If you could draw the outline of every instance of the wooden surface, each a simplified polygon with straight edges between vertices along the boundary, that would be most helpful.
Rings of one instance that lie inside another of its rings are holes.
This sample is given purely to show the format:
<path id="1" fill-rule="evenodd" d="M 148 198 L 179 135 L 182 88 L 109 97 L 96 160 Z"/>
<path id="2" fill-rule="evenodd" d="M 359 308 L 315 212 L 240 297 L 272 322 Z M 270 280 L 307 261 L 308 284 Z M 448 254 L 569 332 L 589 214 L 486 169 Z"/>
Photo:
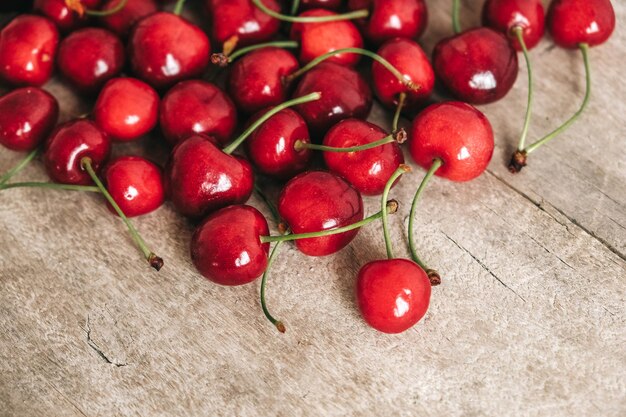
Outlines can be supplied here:
<path id="1" fill-rule="evenodd" d="M 192 227 L 168 205 L 134 222 L 167 264 L 160 274 L 150 270 L 140 259 L 121 222 L 109 214 L 100 196 L 37 190 L 7 190 L 0 195 L 0 416 L 296 416 L 303 415 L 410 416 L 626 416 L 625 288 L 626 266 L 626 161 L 624 141 L 625 89 L 622 74 L 626 61 L 625 2 L 614 1 L 619 25 L 609 43 L 591 50 L 594 90 L 589 109 L 573 129 L 530 157 L 530 166 L 519 176 L 511 176 L 504 167 L 520 127 L 526 95 L 526 74 L 523 67 L 514 90 L 501 102 L 480 108 L 489 116 L 497 135 L 496 151 L 488 172 L 472 183 L 458 184 L 435 178 L 419 207 L 418 240 L 422 255 L 442 272 L 444 284 L 434 289 L 430 310 L 423 321 L 405 334 L 391 336 L 374 332 L 362 322 L 354 304 L 353 287 L 356 274 L 362 264 L 385 256 L 380 225 L 366 227 L 346 250 L 329 258 L 307 258 L 287 244 L 276 263 L 268 287 L 269 306 L 289 327 L 282 336 L 263 318 L 258 300 L 259 282 L 233 289 L 211 284 L 196 273 L 187 254 Z M 555 49 L 547 38 L 531 53 L 535 64 L 537 98 L 530 138 L 538 137 L 575 111 L 583 96 L 583 66 L 578 52 Z M 404 204 L 391 221 L 397 254 L 407 256 L 404 233 L 411 196 L 424 171 L 417 169 L 394 189 L 392 195 Z M 422 42 L 429 53 L 437 39 L 450 33 L 447 2 L 430 1 L 430 26 Z M 63 120 L 90 110 L 88 104 L 80 102 L 59 82 L 45 86 L 62 100 Z M 480 2 L 464 1 L 463 26 L 478 24 Z M 39 161 L 19 175 L 20 180 L 45 180 Z M 0 172 L 15 164 L 24 155 L 0 151 Z M 386 126 L 390 115 L 377 108 L 371 118 Z M 142 144 L 115 148 L 118 155 L 152 143 L 148 138 Z M 367 199 L 368 213 L 377 210 L 378 199 Z M 151 155 L 164 153 L 156 145 Z M 257 199 L 250 204 L 265 209 Z"/>

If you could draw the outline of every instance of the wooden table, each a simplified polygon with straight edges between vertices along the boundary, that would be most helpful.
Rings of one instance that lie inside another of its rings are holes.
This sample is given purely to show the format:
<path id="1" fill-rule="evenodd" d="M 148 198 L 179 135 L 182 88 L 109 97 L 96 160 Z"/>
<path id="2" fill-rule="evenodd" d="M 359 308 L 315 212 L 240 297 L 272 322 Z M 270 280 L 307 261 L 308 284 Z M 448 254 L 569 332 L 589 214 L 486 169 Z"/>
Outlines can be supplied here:
<path id="1" fill-rule="evenodd" d="M 394 336 L 377 333 L 361 322 L 352 293 L 357 270 L 365 263 L 385 256 L 380 224 L 367 227 L 345 251 L 326 258 L 308 258 L 286 244 L 272 272 L 268 288 L 269 306 L 289 327 L 282 336 L 263 317 L 258 300 L 259 282 L 236 288 L 219 287 L 205 280 L 194 270 L 187 252 L 192 226 L 168 205 L 134 222 L 167 264 L 159 274 L 146 267 L 118 219 L 108 213 L 101 196 L 18 188 L 0 194 L 0 416 L 238 415 L 477 416 L 626 416 L 625 254 L 626 250 L 626 148 L 624 143 L 626 39 L 626 2 L 614 1 L 619 24 L 610 42 L 591 51 L 594 91 L 589 110 L 573 128 L 530 158 L 530 165 L 521 175 L 511 176 L 504 166 L 515 144 L 523 115 L 527 83 L 523 61 L 516 86 L 504 100 L 481 108 L 489 117 L 497 134 L 495 155 L 488 171 L 472 183 L 458 184 L 435 178 L 419 207 L 418 240 L 422 254 L 443 273 L 443 284 L 433 290 L 431 307 L 424 320 L 408 332 Z M 532 53 L 536 77 L 536 101 L 531 140 L 553 128 L 576 110 L 584 92 L 584 73 L 580 53 L 555 48 L 547 38 Z M 407 257 L 404 234 L 410 199 L 424 171 L 417 169 L 393 190 L 392 195 L 404 204 L 390 222 L 397 253 Z M 430 1 L 430 26 L 422 42 L 429 53 L 437 40 L 451 33 L 447 2 Z M 91 104 L 79 101 L 62 82 L 54 81 L 45 87 L 61 99 L 63 121 L 88 111 Z M 464 1 L 463 27 L 479 24 L 481 2 Z M 148 138 L 139 144 L 115 148 L 118 155 L 151 146 L 150 154 L 163 156 L 165 149 Z M 40 161 L 20 173 L 19 180 L 46 180 Z M 24 155 L 0 151 L 0 172 L 15 164 Z M 371 118 L 387 127 L 391 115 L 377 108 Z M 377 210 L 378 199 L 365 199 L 369 214 Z M 254 197 L 250 203 L 264 210 L 263 204 Z"/>

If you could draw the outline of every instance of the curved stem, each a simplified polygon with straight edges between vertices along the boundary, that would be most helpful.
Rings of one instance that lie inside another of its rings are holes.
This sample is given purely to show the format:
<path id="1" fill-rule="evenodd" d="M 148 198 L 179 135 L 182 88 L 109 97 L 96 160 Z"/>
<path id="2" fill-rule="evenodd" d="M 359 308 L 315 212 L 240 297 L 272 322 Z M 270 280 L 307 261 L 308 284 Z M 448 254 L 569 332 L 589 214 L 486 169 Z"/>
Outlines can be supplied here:
<path id="1" fill-rule="evenodd" d="M 256 182 L 255 181 L 254 188 L 254 189 L 257 194 L 264 202 L 270 211 L 274 220 L 277 225 L 280 223 L 280 216 L 278 211 L 276 207 L 270 200 Z"/>
<path id="2" fill-rule="evenodd" d="M 296 15 L 299 9 L 300 4 L 300 0 L 293 0 L 292 3 L 290 14 L 293 16 Z"/>
<path id="3" fill-rule="evenodd" d="M 173 10 L 173 14 L 178 15 L 180 15 L 181 14 L 186 0 L 178 0 Z"/>
<path id="4" fill-rule="evenodd" d="M 351 53 L 366 56 L 376 61 L 388 70 L 404 85 L 410 90 L 417 91 L 422 87 L 417 85 L 407 78 L 387 60 L 381 56 L 371 51 L 361 48 L 343 48 L 326 53 L 317 57 L 301 68 L 286 77 L 285 78 L 285 83 L 288 83 L 302 75 L 320 63 L 336 55 L 344 53 Z"/>
<path id="5" fill-rule="evenodd" d="M 253 3 L 262 11 L 266 14 L 276 19 L 293 23 L 318 23 L 365 18 L 369 16 L 369 11 L 365 9 L 342 14 L 336 14 L 325 16 L 290 16 L 279 13 L 269 8 L 263 4 L 262 0 L 252 0 Z"/>
<path id="6" fill-rule="evenodd" d="M 394 172 L 386 183 L 381 199 L 382 224 L 387 255 L 388 259 L 393 259 L 392 245 L 388 227 L 387 210 L 386 210 L 388 194 L 389 194 L 391 188 L 397 179 L 402 175 L 410 171 L 410 167 L 407 165 L 401 164 Z"/>
<path id="7" fill-rule="evenodd" d="M 35 187 L 52 189 L 59 190 L 79 191 L 88 192 L 100 192 L 99 188 L 95 186 L 89 186 L 66 184 L 59 183 L 39 182 L 17 182 L 19 183 L 3 184 L 0 185 L 0 190 L 15 188 L 28 187 Z"/>
<path id="8" fill-rule="evenodd" d="M 396 108 L 392 122 L 392 132 L 396 132 L 398 129 L 398 125 L 400 116 L 405 103 L 406 98 L 406 94 L 407 93 L 403 92 L 399 94 L 398 99 L 397 107 Z"/>
<path id="9" fill-rule="evenodd" d="M 453 30 L 455 34 L 457 34 L 461 32 L 460 22 L 459 21 L 459 17 L 460 1 L 458 0 L 453 0 L 452 19 Z"/>
<path id="10" fill-rule="evenodd" d="M 310 143 L 297 140 L 294 144 L 294 149 L 298 152 L 307 149 L 322 151 L 326 152 L 345 153 L 364 151 L 391 143 L 397 142 L 402 143 L 406 138 L 406 133 L 403 129 L 399 131 L 391 134 L 379 140 L 362 145 L 349 147 L 335 147 Z"/>
<path id="11" fill-rule="evenodd" d="M 115 14 L 124 9 L 128 1 L 129 0 L 120 0 L 116 6 L 108 10 L 96 11 L 98 10 L 92 10 L 86 9 L 84 12 L 86 15 L 96 17 L 104 17 L 109 16 Z"/>
<path id="12" fill-rule="evenodd" d="M 272 316 L 267 307 L 265 294 L 266 288 L 266 283 L 273 260 L 275 256 L 278 252 L 279 247 L 284 242 L 277 242 L 272 250 L 270 254 L 265 272 L 263 274 L 261 283 L 260 296 L 261 304 L 263 312 L 266 317 L 281 333 L 285 333 L 286 329 L 283 323 Z"/>
<path id="13" fill-rule="evenodd" d="M 231 62 L 243 55 L 255 50 L 264 48 L 268 47 L 291 48 L 299 48 L 299 43 L 295 41 L 275 41 L 271 42 L 261 43 L 241 48 L 236 50 L 228 56 L 230 62 Z"/>
<path id="14" fill-rule="evenodd" d="M 528 96 L 526 113 L 523 128 L 519 139 L 518 150 L 522 151 L 524 148 L 530 124 L 532 112 L 533 90 L 533 76 L 532 67 L 528 51 L 523 35 L 523 27 L 517 26 L 512 29 L 521 47 L 527 67 L 528 77 Z"/>
<path id="15" fill-rule="evenodd" d="M 12 168 L 0 177 L 0 185 L 5 183 L 13 176 L 19 172 L 29 164 L 37 155 L 39 152 L 39 148 L 32 151 L 14 167 Z"/>
<path id="16" fill-rule="evenodd" d="M 126 216 L 100 180 L 93 169 L 91 160 L 88 156 L 81 159 L 81 166 L 89 175 L 107 200 L 126 225 L 133 239 L 144 255 L 146 259 L 152 267 L 158 271 L 163 265 L 163 260 L 152 252 L 147 246 L 144 240 L 139 234 L 134 226 Z"/>
<path id="17" fill-rule="evenodd" d="M 321 93 L 315 92 L 285 102 L 271 109 L 258 119 L 251 125 L 236 139 L 223 149 L 223 153 L 230 154 L 254 132 L 257 128 L 274 115 L 287 108 L 301 104 L 321 99 Z"/>

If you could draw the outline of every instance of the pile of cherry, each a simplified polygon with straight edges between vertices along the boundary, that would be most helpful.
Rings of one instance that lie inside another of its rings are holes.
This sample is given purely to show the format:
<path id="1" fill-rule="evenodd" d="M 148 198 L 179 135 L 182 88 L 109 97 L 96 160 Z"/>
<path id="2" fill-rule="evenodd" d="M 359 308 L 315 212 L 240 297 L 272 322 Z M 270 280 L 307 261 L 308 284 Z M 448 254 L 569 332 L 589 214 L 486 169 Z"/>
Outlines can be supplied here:
<path id="1" fill-rule="evenodd" d="M 17 88 L 0 98 L 0 143 L 11 150 L 30 151 L 24 160 L 0 178 L 0 190 L 32 186 L 102 193 L 112 211 L 121 217 L 150 265 L 159 270 L 164 262 L 150 250 L 129 219 L 155 210 L 168 198 L 180 213 L 198 223 L 191 241 L 191 258 L 199 273 L 222 286 L 247 284 L 262 276 L 261 303 L 265 315 L 282 332 L 285 326 L 271 315 L 265 303 L 266 273 L 280 243 L 291 240 L 307 256 L 326 256 L 341 250 L 353 240 L 361 227 L 382 218 L 388 259 L 370 262 L 361 268 L 356 283 L 358 306 L 366 323 L 383 332 L 400 333 L 417 323 L 427 311 L 433 286 L 441 280 L 416 254 L 413 226 L 417 202 L 433 174 L 459 183 L 477 178 L 489 165 L 495 143 L 489 120 L 472 105 L 499 101 L 512 87 L 519 71 L 517 51 L 523 51 L 529 70 L 528 109 L 518 147 L 508 168 L 516 173 L 526 165 L 527 155 L 559 134 L 576 120 L 588 102 L 590 87 L 589 47 L 606 41 L 614 29 L 615 17 L 610 0 L 553 0 L 546 20 L 556 45 L 581 50 L 587 75 L 587 93 L 579 111 L 563 125 L 527 147 L 525 141 L 532 112 L 532 70 L 528 52 L 544 36 L 544 9 L 540 0 L 486 0 L 482 27 L 461 31 L 459 27 L 459 0 L 451 0 L 454 35 L 437 44 L 431 62 L 416 41 L 426 28 L 427 10 L 424 0 L 302 0 L 283 5 L 276 0 L 202 0 L 209 34 L 181 16 L 184 0 L 165 7 L 156 0 L 35 0 L 32 12 L 15 16 L 0 32 L 0 80 Z M 410 157 L 427 171 L 412 201 L 408 232 L 411 260 L 394 258 L 386 217 L 397 210 L 397 201 L 387 199 L 392 188 L 408 170 L 400 145 L 407 140 Z M 80 93 L 96 99 L 92 114 L 58 125 L 59 105 L 53 96 L 39 87 L 50 79 L 54 68 Z M 172 148 L 165 170 L 140 156 L 124 156 L 108 161 L 113 143 L 132 141 L 158 129 Z M 8 182 L 11 178 L 40 153 L 51 182 Z M 393 111 L 391 133 L 366 121 L 374 97 Z M 255 208 L 245 204 L 255 189 L 266 200 L 281 233 L 271 236 L 266 218 Z M 276 205 L 264 196 L 254 176 L 268 177 L 284 184 Z M 427 105 L 436 80 L 457 100 Z M 362 195 L 381 195 L 380 211 L 365 218 Z M 397 126 L 401 113 L 413 120 L 408 133 Z M 325 168 L 314 168 L 314 153 L 322 155 Z M 370 70 L 367 77 L 354 68 L 359 64 Z"/>

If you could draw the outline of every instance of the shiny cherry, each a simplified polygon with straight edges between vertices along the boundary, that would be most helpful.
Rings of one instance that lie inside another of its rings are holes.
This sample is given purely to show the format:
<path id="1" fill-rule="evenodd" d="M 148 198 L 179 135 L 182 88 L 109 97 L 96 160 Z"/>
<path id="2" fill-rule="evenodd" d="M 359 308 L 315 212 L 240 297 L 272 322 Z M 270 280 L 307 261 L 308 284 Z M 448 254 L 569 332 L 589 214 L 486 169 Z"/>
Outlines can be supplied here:
<path id="1" fill-rule="evenodd" d="M 262 244 L 259 237 L 270 234 L 267 221 L 259 211 L 253 207 L 246 205 L 233 205 L 221 209 L 208 217 L 196 228 L 191 241 L 191 257 L 195 266 L 202 275 L 211 281 L 218 284 L 231 286 L 249 283 L 262 275 L 267 267 L 269 244 Z"/>
<path id="2" fill-rule="evenodd" d="M 47 136 L 57 123 L 59 112 L 59 106 L 57 101 L 52 95 L 37 87 L 24 87 L 12 91 L 0 98 L 0 144 L 10 149 L 18 151 L 27 151 L 35 149 Z"/>
<path id="3" fill-rule="evenodd" d="M 59 125 L 51 134 L 46 143 L 43 157 L 43 161 L 49 176 L 53 181 L 61 183 L 83 185 L 90 184 L 92 180 L 88 174 L 81 166 L 81 160 L 86 157 L 91 158 L 93 168 L 97 172 L 108 158 L 110 150 L 110 141 L 106 134 L 99 129 L 93 122 L 85 119 L 79 119 Z"/>
<path id="4" fill-rule="evenodd" d="M 126 5 L 119 11 L 110 15 L 100 18 L 100 20 L 105 27 L 119 36 L 126 37 L 133 26 L 133 25 L 144 17 L 159 11 L 159 4 L 154 0 L 127 0 Z M 102 11 L 108 11 L 116 7 L 122 0 L 105 0 L 101 8 Z"/>
<path id="5" fill-rule="evenodd" d="M 505 96 L 510 90 L 515 82 L 519 71 L 517 54 L 506 36 L 489 28 L 483 27 L 469 30 L 439 42 L 434 49 L 433 62 L 436 75 L 455 97 L 473 104 L 482 104 L 494 102 Z"/>
<path id="6" fill-rule="evenodd" d="M 426 28 L 428 17 L 427 8 L 424 0 L 349 0 L 348 6 L 351 10 L 370 9 L 370 16 L 357 22 L 362 29 L 364 36 L 370 41 L 376 44 L 380 44 L 388 40 L 398 37 L 410 39 L 416 39 L 420 37 Z"/>
<path id="7" fill-rule="evenodd" d="M 522 48 L 512 31 L 516 27 L 522 28 L 522 35 L 527 48 L 532 49 L 539 43 L 545 31 L 545 11 L 541 0 L 487 0 L 483 7 L 483 12 L 482 16 L 483 24 L 506 34 L 510 39 L 516 50 L 521 51 Z"/>
<path id="8" fill-rule="evenodd" d="M 101 88 L 104 83 L 115 76 L 122 70 L 125 59 L 125 53 L 123 44 L 117 36 L 108 30 L 97 28 L 85 28 L 73 32 L 60 43 L 58 53 L 57 64 L 61 72 L 71 83 L 82 91 L 93 92 Z"/>
<path id="9" fill-rule="evenodd" d="M 24 14 L 16 17 L 0 31 L 0 78 L 11 84 L 18 85 L 40 85 L 48 81 L 52 73 L 59 39 L 59 33 L 53 22 L 46 18 L 39 16 Z"/>
<path id="10" fill-rule="evenodd" d="M 135 139 L 151 131 L 156 125 L 158 117 L 159 97 L 156 91 L 146 83 L 134 78 L 116 78 L 107 82 L 98 96 L 93 113 L 94 120 L 98 126 L 114 140 L 127 141 Z"/>
<path id="11" fill-rule="evenodd" d="M 69 7 L 65 0 L 35 0 L 33 6 L 34 11 L 45 16 L 54 22 L 60 31 L 66 33 L 83 26 L 88 23 L 88 18 L 86 15 L 80 16 Z M 88 9 L 96 9 L 100 4 L 102 0 L 81 0 L 81 4 Z"/>
<path id="12" fill-rule="evenodd" d="M 135 26 L 131 33 L 129 40 L 129 52 L 132 69 L 136 75 L 156 88 L 166 88 L 181 80 L 201 76 L 208 65 L 211 49 L 209 39 L 201 29 L 181 17 L 171 13 L 159 12 L 148 16 L 140 20 Z"/>
<path id="13" fill-rule="evenodd" d="M 278 208 L 281 217 L 292 232 L 296 234 L 326 230 L 349 225 L 357 222 L 363 219 L 363 204 L 361 196 L 355 188 L 342 178 L 329 172 L 319 171 L 310 171 L 298 175 L 288 182 L 280 194 Z M 308 256 L 323 256 L 333 254 L 348 245 L 357 236 L 358 228 L 351 231 L 329 236 L 297 240 L 296 245 L 299 250 Z"/>
<path id="14" fill-rule="evenodd" d="M 406 259 L 389 259 L 370 262 L 360 269 L 357 280 L 356 293 L 358 307 L 364 320 L 373 328 L 385 333 L 400 333 L 412 327 L 423 318 L 429 307 L 431 292 L 431 284 L 425 271 L 415 263 Z"/>
<path id="15" fill-rule="evenodd" d="M 239 109 L 247 113 L 254 113 L 266 107 L 275 106 L 287 100 L 288 96 L 288 87 L 283 83 L 283 78 L 300 68 L 297 59 L 285 49 L 273 47 L 268 47 L 253 51 L 245 55 L 234 63 L 231 68 L 228 84 L 228 92 Z"/>
<path id="16" fill-rule="evenodd" d="M 173 150 L 166 168 L 166 189 L 168 194 L 177 210 L 184 215 L 194 218 L 199 218 L 211 212 L 232 204 L 238 204 L 245 203 L 251 195 L 254 185 L 254 176 L 251 165 L 243 159 L 225 153 L 215 145 L 213 141 L 205 136 L 199 135 L 193 135 L 177 145 Z"/>
<path id="17" fill-rule="evenodd" d="M 204 0 L 211 17 L 211 24 L 212 36 L 220 45 L 232 38 L 236 36 L 237 40 L 236 44 L 242 46 L 259 43 L 270 40 L 278 33 L 280 26 L 280 22 L 276 19 L 269 16 L 256 7 L 251 0 Z M 275 11 L 280 11 L 280 4 L 275 0 L 263 0 L 264 5 Z"/>
<path id="18" fill-rule="evenodd" d="M 415 162 L 426 169 L 430 168 L 435 159 L 440 159 L 443 163 L 435 174 L 453 181 L 469 181 L 481 175 L 487 167 L 491 159 L 494 148 L 494 139 L 492 127 L 485 115 L 469 104 L 458 102 L 446 102 L 429 106 L 417 116 L 413 122 L 409 138 L 409 150 Z"/>
<path id="19" fill-rule="evenodd" d="M 199 80 L 189 80 L 178 83 L 168 91 L 161 102 L 160 109 L 160 125 L 165 138 L 172 144 L 176 144 L 190 136 L 199 133 L 212 136 L 218 140 L 221 145 L 228 143 L 236 126 L 237 118 L 235 106 L 227 95 L 218 87 L 214 84 Z"/>
<path id="20" fill-rule="evenodd" d="M 550 5 L 548 16 L 548 24 L 553 38 L 556 44 L 565 48 L 577 48 L 579 44 L 585 43 L 591 46 L 602 44 L 610 37 L 614 30 L 616 22 L 615 12 L 610 0 L 554 0 Z"/>

